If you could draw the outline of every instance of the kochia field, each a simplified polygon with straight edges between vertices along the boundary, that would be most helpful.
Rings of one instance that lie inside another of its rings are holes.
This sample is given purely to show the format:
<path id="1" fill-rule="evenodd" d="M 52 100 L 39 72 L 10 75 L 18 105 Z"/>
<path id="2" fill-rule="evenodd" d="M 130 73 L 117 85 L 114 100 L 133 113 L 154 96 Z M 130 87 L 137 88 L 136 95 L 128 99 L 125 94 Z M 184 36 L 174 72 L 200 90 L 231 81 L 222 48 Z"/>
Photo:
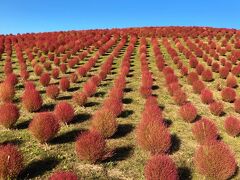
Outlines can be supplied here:
<path id="1" fill-rule="evenodd" d="M 148 27 L 144 28 L 111 29 L 58 32 L 32 33 L 13 35 L 0 35 L 0 179 L 67 179 L 71 180 L 82 179 L 145 179 L 149 180 L 206 179 L 240 179 L 238 168 L 240 160 L 240 98 L 239 94 L 240 56 L 240 31 L 233 29 L 202 27 Z"/>

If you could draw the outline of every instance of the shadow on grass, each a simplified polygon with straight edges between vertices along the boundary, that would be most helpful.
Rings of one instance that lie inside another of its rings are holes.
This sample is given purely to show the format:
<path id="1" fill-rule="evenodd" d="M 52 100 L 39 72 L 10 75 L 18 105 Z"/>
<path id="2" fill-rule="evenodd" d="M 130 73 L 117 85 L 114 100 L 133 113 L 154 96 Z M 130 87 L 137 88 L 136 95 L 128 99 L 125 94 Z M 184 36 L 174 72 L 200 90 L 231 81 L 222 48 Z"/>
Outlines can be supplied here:
<path id="1" fill-rule="evenodd" d="M 121 161 L 126 159 L 132 155 L 133 153 L 133 147 L 131 146 L 122 146 L 124 147 L 119 147 L 114 150 L 113 155 L 113 156 L 109 158 L 102 162 L 112 162 Z"/>
<path id="2" fill-rule="evenodd" d="M 61 96 L 63 97 L 58 97 L 57 100 L 69 100 L 73 97 L 71 96 Z"/>
<path id="3" fill-rule="evenodd" d="M 118 116 L 122 118 L 127 118 L 135 112 L 132 110 L 126 110 L 122 111 L 122 113 Z"/>
<path id="4" fill-rule="evenodd" d="M 39 111 L 40 112 L 53 111 L 55 106 L 55 104 L 44 104 Z"/>
<path id="5" fill-rule="evenodd" d="M 180 149 L 181 144 L 181 140 L 180 139 L 176 134 L 172 134 L 171 137 L 171 144 L 172 144 L 170 148 L 169 153 L 172 154 L 176 152 Z"/>
<path id="6" fill-rule="evenodd" d="M 107 93 L 102 91 L 101 92 L 97 92 L 94 96 L 95 97 L 102 97 Z"/>
<path id="7" fill-rule="evenodd" d="M 122 100 L 123 104 L 131 104 L 133 101 L 133 99 L 129 98 L 125 98 L 123 99 Z"/>
<path id="8" fill-rule="evenodd" d="M 52 144 L 61 144 L 70 143 L 75 141 L 80 132 L 82 132 L 82 130 L 78 130 L 77 129 L 67 132 L 64 133 L 52 139 L 49 143 Z"/>
<path id="9" fill-rule="evenodd" d="M 112 138 L 114 139 L 123 137 L 130 133 L 134 128 L 133 125 L 129 124 L 120 124 L 118 127 L 117 132 L 114 134 Z"/>
<path id="10" fill-rule="evenodd" d="M 100 104 L 97 102 L 89 102 L 85 104 L 84 107 L 92 107 Z"/>
<path id="11" fill-rule="evenodd" d="M 166 127 L 170 127 L 172 123 L 172 120 L 164 118 L 163 121 Z"/>
<path id="12" fill-rule="evenodd" d="M 85 113 L 81 113 L 83 114 L 79 114 L 75 116 L 74 117 L 71 123 L 72 124 L 82 123 L 83 122 L 90 119 L 91 118 L 91 114 Z"/>
<path id="13" fill-rule="evenodd" d="M 152 90 L 156 90 L 160 88 L 159 87 L 158 85 L 153 85 L 152 88 Z"/>
<path id="14" fill-rule="evenodd" d="M 68 89 L 68 92 L 73 92 L 78 90 L 80 88 L 78 87 L 72 87 Z"/>
<path id="15" fill-rule="evenodd" d="M 49 157 L 41 160 L 37 160 L 30 163 L 27 166 L 20 174 L 17 179 L 21 180 L 22 179 L 30 179 L 35 178 L 42 175 L 46 172 L 51 170 L 56 167 L 59 163 L 60 161 L 57 159 L 53 157 Z"/>
<path id="16" fill-rule="evenodd" d="M 23 122 L 19 122 L 21 123 L 16 124 L 15 129 L 16 129 L 20 130 L 27 129 L 31 121 L 30 119 Z"/>
<path id="17" fill-rule="evenodd" d="M 179 167 L 178 169 L 179 179 L 182 180 L 191 180 L 192 179 L 191 172 L 190 168 L 186 167 Z"/>
<path id="18" fill-rule="evenodd" d="M 7 140 L 0 143 L 0 145 L 5 145 L 9 144 L 18 145 L 22 144 L 23 140 L 19 139 L 14 139 L 10 140 Z"/>
<path id="19" fill-rule="evenodd" d="M 125 88 L 124 91 L 126 93 L 133 91 L 132 88 Z"/>

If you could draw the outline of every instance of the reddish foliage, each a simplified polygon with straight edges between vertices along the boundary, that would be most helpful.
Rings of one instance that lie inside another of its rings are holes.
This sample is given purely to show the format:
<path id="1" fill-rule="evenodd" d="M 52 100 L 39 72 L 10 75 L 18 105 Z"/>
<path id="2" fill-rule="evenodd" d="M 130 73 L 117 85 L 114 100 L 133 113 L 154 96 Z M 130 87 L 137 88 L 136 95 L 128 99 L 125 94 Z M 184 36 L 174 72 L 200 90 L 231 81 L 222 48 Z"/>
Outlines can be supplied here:
<path id="1" fill-rule="evenodd" d="M 91 130 L 93 130 L 99 132 L 104 138 L 108 138 L 114 135 L 114 134 L 117 130 L 118 125 L 116 120 L 116 116 L 110 111 L 107 109 L 101 109 L 94 113 L 94 114 L 91 120 Z"/>
<path id="2" fill-rule="evenodd" d="M 5 82 L 9 83 L 13 86 L 14 86 L 18 83 L 18 79 L 16 74 L 12 73 L 11 73 L 9 74 L 8 74 L 5 80 Z"/>
<path id="3" fill-rule="evenodd" d="M 175 91 L 173 95 L 173 98 L 176 104 L 178 105 L 182 105 L 186 103 L 187 102 L 187 98 L 186 94 L 183 90 L 179 89 L 180 90 Z"/>
<path id="4" fill-rule="evenodd" d="M 233 102 L 234 101 L 236 97 L 236 93 L 234 89 L 229 87 L 224 88 L 221 92 L 221 94 L 223 101 L 229 102 Z"/>
<path id="5" fill-rule="evenodd" d="M 16 105 L 11 103 L 5 103 L 0 105 L 0 125 L 5 126 L 3 127 L 8 128 L 12 127 L 12 125 L 16 123 L 19 117 L 20 116 L 19 111 Z"/>
<path id="6" fill-rule="evenodd" d="M 72 105 L 65 101 L 64 101 L 57 103 L 54 109 L 54 113 L 58 121 L 65 123 L 68 123 L 73 119 L 74 115 L 74 110 L 72 106 Z"/>
<path id="7" fill-rule="evenodd" d="M 62 77 L 59 83 L 60 89 L 63 91 L 67 91 L 68 90 L 70 86 L 70 82 L 68 78 L 67 77 L 63 77 L 63 79 Z"/>
<path id="8" fill-rule="evenodd" d="M 234 75 L 230 74 L 231 75 L 228 75 L 226 82 L 227 86 L 233 88 L 235 88 L 237 85 L 237 79 Z"/>
<path id="9" fill-rule="evenodd" d="M 170 157 L 166 155 L 156 155 L 152 157 L 151 158 L 151 159 L 147 161 L 147 165 L 146 163 L 144 170 L 144 173 L 146 180 L 177 180 L 179 179 L 176 165 Z"/>
<path id="10" fill-rule="evenodd" d="M 10 83 L 4 82 L 0 84 L 0 100 L 3 102 L 12 102 L 13 98 L 14 98 L 15 92 L 14 85 L 13 87 Z"/>
<path id="11" fill-rule="evenodd" d="M 49 98 L 54 99 L 56 99 L 58 96 L 60 92 L 60 90 L 58 86 L 56 85 L 49 85 L 46 89 L 46 94 Z"/>
<path id="12" fill-rule="evenodd" d="M 219 101 L 220 102 L 217 101 L 215 101 L 209 105 L 209 108 L 212 114 L 218 116 L 219 116 L 223 113 L 224 109 L 224 107 L 223 103 Z"/>
<path id="13" fill-rule="evenodd" d="M 96 83 L 95 85 L 92 81 L 87 81 L 83 86 L 83 93 L 84 91 L 87 95 L 89 97 L 95 94 L 97 89 Z"/>
<path id="14" fill-rule="evenodd" d="M 34 66 L 34 73 L 38 76 L 39 76 L 43 73 L 43 69 L 42 66 L 41 66 L 37 64 L 37 65 Z"/>
<path id="15" fill-rule="evenodd" d="M 27 89 L 25 87 L 25 90 L 22 97 L 22 102 L 23 106 L 27 111 L 32 112 L 39 110 L 41 108 L 43 101 L 39 92 L 40 91 L 38 91 L 34 89 L 29 89 L 31 88 Z"/>
<path id="16" fill-rule="evenodd" d="M 80 106 L 82 106 L 87 102 L 87 98 L 88 98 L 86 94 L 83 92 L 77 92 L 73 94 L 73 98 L 72 96 L 74 102 Z"/>
<path id="17" fill-rule="evenodd" d="M 136 129 L 136 137 L 138 145 L 144 150 L 148 151 L 152 154 L 166 153 L 169 149 L 171 145 L 171 136 L 169 130 L 163 125 L 161 121 L 149 119 L 142 119 L 138 125 Z"/>
<path id="18" fill-rule="evenodd" d="M 234 108 L 236 112 L 240 113 L 240 98 L 237 98 L 234 102 Z"/>
<path id="19" fill-rule="evenodd" d="M 193 82 L 192 86 L 194 93 L 200 94 L 201 92 L 205 87 L 205 85 L 203 81 L 202 80 L 198 80 L 194 82 Z"/>
<path id="20" fill-rule="evenodd" d="M 211 90 L 206 88 L 205 89 L 201 91 L 201 96 L 200 94 L 201 100 L 204 104 L 209 104 L 213 102 L 214 101 L 213 96 L 213 94 Z"/>
<path id="21" fill-rule="evenodd" d="M 49 85 L 47 84 L 49 84 L 51 79 L 49 74 L 47 73 L 43 73 L 40 78 L 39 80 L 41 84 L 45 87 Z"/>
<path id="22" fill-rule="evenodd" d="M 16 146 L 9 144 L 5 145 L 1 145 L 0 148 L 0 179 L 13 179 L 17 177 L 17 176 L 23 168 L 23 158 L 22 154 L 18 149 Z"/>
<path id="23" fill-rule="evenodd" d="M 201 120 L 197 121 L 192 127 L 192 132 L 194 136 L 198 143 L 203 144 L 207 141 L 212 140 L 216 140 L 218 136 L 218 130 L 215 124 L 211 121 L 205 118 L 201 118 Z"/>
<path id="24" fill-rule="evenodd" d="M 197 110 L 194 105 L 190 103 L 185 103 L 187 104 L 182 105 L 179 110 L 180 115 L 184 121 L 188 122 L 192 122 L 196 119 L 197 115 Z"/>
<path id="25" fill-rule="evenodd" d="M 173 96 L 174 92 L 178 90 L 181 90 L 181 86 L 177 83 L 172 83 L 168 85 L 168 92 L 169 92 L 171 96 Z"/>
<path id="26" fill-rule="evenodd" d="M 66 171 L 56 171 L 58 172 L 54 172 L 48 179 L 49 180 L 78 180 L 78 177 L 75 173 Z"/>
<path id="27" fill-rule="evenodd" d="M 142 114 L 142 119 L 146 119 L 155 120 L 162 122 L 163 122 L 163 118 L 161 109 L 159 108 L 158 103 L 156 97 L 150 96 L 146 101 L 144 108 L 144 110 Z"/>
<path id="28" fill-rule="evenodd" d="M 229 73 L 229 68 L 225 67 L 221 67 L 219 71 L 220 77 L 226 79 Z"/>
<path id="29" fill-rule="evenodd" d="M 240 131 L 240 120 L 232 116 L 230 116 L 226 118 L 224 124 L 225 129 L 227 133 L 231 136 L 235 136 L 239 135 Z"/>
<path id="30" fill-rule="evenodd" d="M 192 85 L 193 83 L 194 82 L 198 80 L 199 78 L 198 79 L 198 74 L 195 72 L 190 72 L 187 77 L 187 82 Z"/>
<path id="31" fill-rule="evenodd" d="M 147 98 L 152 95 L 152 89 L 148 87 L 144 86 L 141 86 L 140 89 L 140 95 L 141 93 L 142 97 Z"/>
<path id="32" fill-rule="evenodd" d="M 41 143 L 47 142 L 53 138 L 56 135 L 60 128 L 59 124 L 55 116 L 52 112 L 42 112 L 34 115 L 33 119 L 29 125 L 29 130 L 34 137 Z"/>
<path id="33" fill-rule="evenodd" d="M 76 73 L 71 73 L 70 76 L 70 80 L 72 83 L 76 83 L 78 79 L 78 77 Z"/>
<path id="34" fill-rule="evenodd" d="M 234 155 L 227 145 L 222 142 L 214 141 L 210 141 L 205 144 L 197 148 L 197 149 L 194 155 L 194 163 L 198 172 L 204 176 L 208 179 L 227 179 L 231 177 L 235 172 L 237 167 L 237 164 Z"/>
<path id="35" fill-rule="evenodd" d="M 203 71 L 201 75 L 203 80 L 203 81 L 207 81 L 208 82 L 213 80 L 213 75 L 211 70 L 209 69 L 207 69 Z"/>
<path id="36" fill-rule="evenodd" d="M 166 83 L 167 85 L 173 83 L 177 83 L 178 81 L 178 77 L 174 74 L 169 74 L 165 77 Z"/>
<path id="37" fill-rule="evenodd" d="M 102 135 L 97 132 L 93 131 L 87 131 L 89 132 L 85 132 L 81 133 L 77 139 L 75 147 L 76 153 L 79 159 L 82 160 L 88 161 L 92 163 L 97 163 L 95 162 L 103 160 L 105 159 L 111 155 L 111 152 L 108 151 L 106 147 L 106 142 Z"/>
<path id="38" fill-rule="evenodd" d="M 196 68 L 196 73 L 197 71 L 198 75 L 201 75 L 204 70 L 204 66 L 202 64 L 198 64 Z"/>
<path id="39" fill-rule="evenodd" d="M 52 74 L 51 72 L 53 78 L 56 79 L 59 77 L 59 70 L 60 69 L 56 68 L 52 70 Z"/>
<path id="40" fill-rule="evenodd" d="M 123 104 L 121 99 L 113 98 L 109 97 L 111 98 L 109 98 L 104 101 L 103 108 L 110 110 L 115 116 L 119 116 L 121 113 L 123 109 Z"/>

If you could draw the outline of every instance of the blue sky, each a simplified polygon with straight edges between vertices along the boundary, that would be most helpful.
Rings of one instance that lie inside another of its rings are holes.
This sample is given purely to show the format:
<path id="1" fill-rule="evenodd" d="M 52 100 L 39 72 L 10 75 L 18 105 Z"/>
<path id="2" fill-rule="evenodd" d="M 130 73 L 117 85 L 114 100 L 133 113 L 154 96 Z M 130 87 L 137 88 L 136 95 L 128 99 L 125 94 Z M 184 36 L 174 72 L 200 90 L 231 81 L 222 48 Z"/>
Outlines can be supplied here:
<path id="1" fill-rule="evenodd" d="M 10 0 L 1 0 L 0 5 L 0 34 L 16 33 L 37 32 L 68 30 L 92 29 L 101 28 L 131 27 L 154 26 L 203 26 L 224 27 L 240 29 L 240 0 L 200 0 L 196 1 L 192 0 L 170 0 L 166 1 L 158 0 L 148 0 L 144 1 L 138 0 L 89 0 L 85 1 L 77 0 Z"/>

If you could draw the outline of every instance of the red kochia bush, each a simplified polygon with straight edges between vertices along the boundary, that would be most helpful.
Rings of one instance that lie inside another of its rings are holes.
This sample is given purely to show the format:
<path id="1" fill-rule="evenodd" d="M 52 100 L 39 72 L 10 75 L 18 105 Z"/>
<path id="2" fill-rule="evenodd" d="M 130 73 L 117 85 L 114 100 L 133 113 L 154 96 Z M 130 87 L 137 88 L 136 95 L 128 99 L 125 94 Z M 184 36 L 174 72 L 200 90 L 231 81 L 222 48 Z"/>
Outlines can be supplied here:
<path id="1" fill-rule="evenodd" d="M 38 76 L 40 76 L 42 74 L 43 70 L 42 66 L 41 66 L 37 64 L 37 65 L 34 66 L 34 73 Z"/>
<path id="2" fill-rule="evenodd" d="M 12 127 L 12 125 L 16 123 L 19 117 L 19 111 L 16 105 L 11 103 L 5 103 L 1 105 L 0 106 L 0 125 L 5 126 L 3 127 L 8 128 Z"/>
<path id="3" fill-rule="evenodd" d="M 86 94 L 87 93 L 81 92 L 77 92 L 73 94 L 73 100 L 77 105 L 82 106 L 87 102 L 87 98 L 88 98 Z"/>
<path id="4" fill-rule="evenodd" d="M 49 74 L 47 73 L 43 73 L 40 77 L 39 82 L 40 80 L 40 82 L 44 87 L 48 86 L 49 83 L 51 79 Z"/>
<path id="5" fill-rule="evenodd" d="M 237 167 L 237 164 L 233 153 L 229 148 L 227 145 L 222 142 L 214 141 L 210 141 L 199 147 L 197 149 L 194 155 L 194 163 L 196 168 L 199 173 L 206 177 L 206 179 L 227 179 L 231 177 L 235 172 Z"/>
<path id="6" fill-rule="evenodd" d="M 176 165 L 175 164 L 171 158 L 167 155 L 156 155 L 152 157 L 151 158 L 151 159 L 147 161 L 147 165 L 146 163 L 144 170 L 144 173 L 146 180 L 177 180 L 179 179 Z"/>
<path id="7" fill-rule="evenodd" d="M 228 75 L 226 82 L 227 86 L 231 88 L 235 88 L 237 85 L 237 80 L 235 76 L 231 74 L 232 75 Z"/>
<path id="8" fill-rule="evenodd" d="M 219 71 L 220 77 L 224 79 L 227 78 L 227 77 L 229 73 L 229 68 L 225 67 L 221 67 Z"/>
<path id="9" fill-rule="evenodd" d="M 2 180 L 9 179 L 13 179 L 17 177 L 17 176 L 23 168 L 23 157 L 21 153 L 16 146 L 9 144 L 5 145 L 1 145 L 0 148 L 0 179 L 4 179 Z"/>
<path id="10" fill-rule="evenodd" d="M 161 109 L 159 107 L 156 97 L 155 97 L 152 96 L 147 99 L 144 107 L 144 111 L 142 113 L 142 118 L 145 119 L 157 120 L 161 122 L 163 122 L 163 118 Z"/>
<path id="11" fill-rule="evenodd" d="M 74 115 L 74 110 L 72 106 L 72 105 L 65 101 L 61 101 L 63 102 L 60 102 L 56 105 L 54 109 L 54 113 L 57 118 L 57 120 L 64 123 L 68 123 L 73 119 Z"/>
<path id="12" fill-rule="evenodd" d="M 237 113 L 240 113 L 240 98 L 237 98 L 234 102 L 234 108 Z"/>
<path id="13" fill-rule="evenodd" d="M 118 125 L 116 120 L 116 116 L 110 111 L 107 109 L 100 109 L 99 111 L 95 112 L 92 118 L 91 123 L 91 130 L 93 130 L 99 132 L 104 138 L 108 138 L 114 135 L 114 134 L 117 130 Z"/>
<path id="14" fill-rule="evenodd" d="M 56 68 L 52 70 L 51 74 L 54 79 L 57 79 L 59 76 L 59 70 L 60 69 Z"/>
<path id="15" fill-rule="evenodd" d="M 205 85 L 202 80 L 198 80 L 194 82 L 193 83 L 192 85 L 194 93 L 200 94 L 201 92 L 205 87 Z"/>
<path id="16" fill-rule="evenodd" d="M 187 96 L 185 92 L 182 90 L 180 89 L 176 91 L 173 93 L 173 98 L 176 104 L 178 105 L 182 105 L 186 103 L 187 101 Z"/>
<path id="17" fill-rule="evenodd" d="M 54 99 L 56 99 L 58 96 L 60 91 L 58 86 L 56 85 L 51 85 L 47 87 L 46 90 L 46 94 L 49 98 Z"/>
<path id="18" fill-rule="evenodd" d="M 213 75 L 211 70 L 209 69 L 207 69 L 203 71 L 201 75 L 203 80 L 203 81 L 207 81 L 208 82 L 213 80 Z"/>
<path id="19" fill-rule="evenodd" d="M 105 159 L 110 156 L 111 156 L 111 152 L 107 150 L 106 143 L 106 142 L 102 135 L 97 132 L 93 131 L 87 131 L 89 132 L 85 132 L 81 133 L 77 139 L 75 147 L 76 153 L 79 159 L 82 160 L 88 161 L 92 163 L 97 163 L 95 162 L 103 160 Z"/>
<path id="20" fill-rule="evenodd" d="M 40 91 L 38 91 L 34 89 L 26 89 L 23 94 L 22 99 L 22 103 L 24 107 L 27 111 L 32 112 L 39 110 L 41 108 L 43 101 L 39 92 Z"/>
<path id="21" fill-rule="evenodd" d="M 12 73 L 11 73 L 9 74 L 8 74 L 5 80 L 5 82 L 9 83 L 13 86 L 15 86 L 18 82 L 18 78 L 16 74 Z"/>
<path id="22" fill-rule="evenodd" d="M 12 102 L 13 98 L 15 94 L 15 92 L 14 85 L 13 87 L 10 83 L 4 82 L 0 84 L 0 100 L 3 102 Z"/>
<path id="23" fill-rule="evenodd" d="M 240 131 L 240 120 L 232 116 L 230 116 L 226 118 L 224 124 L 225 129 L 227 133 L 231 136 L 235 136 L 239 135 Z"/>
<path id="24" fill-rule="evenodd" d="M 224 107 L 223 103 L 219 101 L 220 102 L 217 101 L 215 101 L 209 105 L 209 108 L 212 114 L 218 116 L 219 116 L 223 113 L 224 109 Z"/>
<path id="25" fill-rule="evenodd" d="M 234 89 L 229 87 L 224 88 L 221 92 L 221 94 L 223 101 L 229 102 L 233 102 L 234 101 L 236 97 L 236 93 Z"/>
<path id="26" fill-rule="evenodd" d="M 169 149 L 171 145 L 171 136 L 169 130 L 163 125 L 161 121 L 149 119 L 142 119 L 138 125 L 136 129 L 136 137 L 138 145 L 144 150 L 149 151 L 152 155 L 162 153 L 166 153 Z"/>
<path id="27" fill-rule="evenodd" d="M 47 142 L 53 138 L 57 133 L 58 132 L 60 127 L 58 122 L 55 116 L 52 112 L 42 112 L 34 115 L 33 119 L 29 125 L 29 130 L 34 137 L 41 143 Z"/>
<path id="28" fill-rule="evenodd" d="M 195 72 L 190 72 L 187 77 L 187 82 L 192 85 L 193 83 L 194 82 L 199 79 L 198 76 L 199 75 Z"/>
<path id="29" fill-rule="evenodd" d="M 192 122 L 196 119 L 197 115 L 197 110 L 193 104 L 191 103 L 187 103 L 183 105 L 182 105 L 179 110 L 180 115 L 184 121 L 188 122 Z"/>
<path id="30" fill-rule="evenodd" d="M 152 89 L 148 87 L 144 86 L 141 86 L 139 90 L 141 95 L 143 96 L 141 97 L 147 98 L 152 95 Z"/>
<path id="31" fill-rule="evenodd" d="M 213 102 L 214 100 L 213 99 L 213 95 L 212 91 L 206 88 L 205 89 L 201 91 L 201 96 L 200 94 L 201 100 L 204 104 L 209 104 Z"/>
<path id="32" fill-rule="evenodd" d="M 201 120 L 197 121 L 192 127 L 192 132 L 194 136 L 198 143 L 203 144 L 207 141 L 212 140 L 216 140 L 218 136 L 218 130 L 215 124 L 211 121 L 205 118 L 201 118 Z"/>
<path id="33" fill-rule="evenodd" d="M 110 110 L 116 117 L 120 115 L 122 111 L 123 107 L 123 104 L 121 99 L 111 98 L 111 97 L 107 99 L 106 99 L 103 104 L 103 108 Z"/>
<path id="34" fill-rule="evenodd" d="M 68 90 L 70 86 L 70 82 L 68 78 L 65 77 L 61 78 L 61 79 L 59 83 L 60 89 L 63 91 L 67 91 Z"/>
<path id="35" fill-rule="evenodd" d="M 49 180 L 78 180 L 78 177 L 75 173 L 66 171 L 56 171 L 58 172 L 54 172 L 48 179 Z"/>
<path id="36" fill-rule="evenodd" d="M 83 93 L 84 91 L 87 95 L 89 97 L 95 94 L 97 89 L 97 87 L 95 83 L 91 81 L 87 81 L 83 86 Z"/>

